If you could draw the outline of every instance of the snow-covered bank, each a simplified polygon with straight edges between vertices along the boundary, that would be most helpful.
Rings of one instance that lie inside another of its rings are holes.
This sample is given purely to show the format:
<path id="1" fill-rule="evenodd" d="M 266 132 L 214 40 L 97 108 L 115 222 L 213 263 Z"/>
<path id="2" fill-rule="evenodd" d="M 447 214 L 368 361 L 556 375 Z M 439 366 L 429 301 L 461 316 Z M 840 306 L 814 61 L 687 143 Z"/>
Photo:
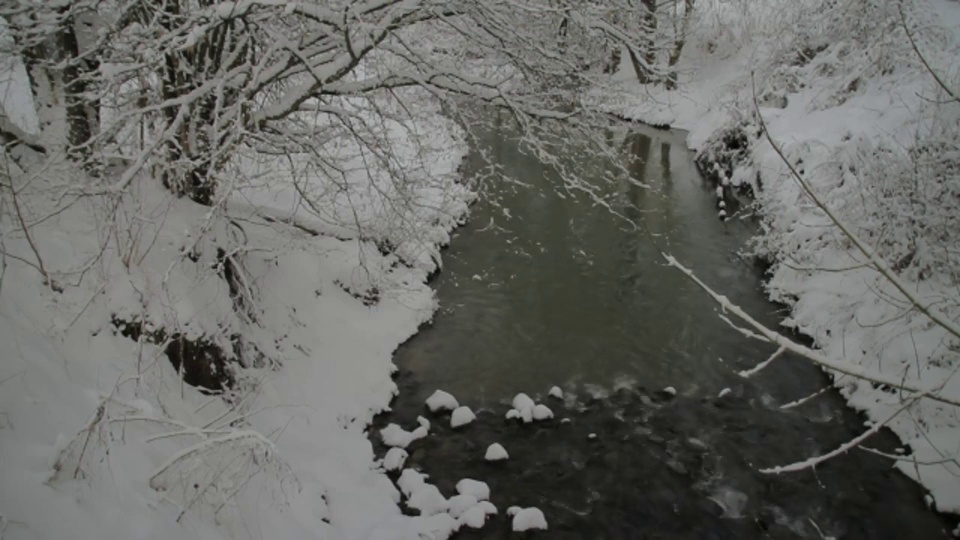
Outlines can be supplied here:
<path id="1" fill-rule="evenodd" d="M 943 90 L 923 64 L 924 60 L 949 88 L 959 88 L 955 58 L 960 44 L 960 4 L 944 0 L 921 0 L 905 3 L 873 1 L 829 3 L 812 0 L 804 2 L 698 2 L 695 39 L 688 44 L 680 63 L 680 88 L 674 91 L 634 84 L 629 70 L 621 71 L 622 92 L 600 96 L 614 113 L 637 120 L 690 130 L 688 143 L 716 165 L 705 173 L 754 189 L 763 228 L 753 250 L 774 263 L 766 286 L 771 298 L 793 307 L 785 324 L 809 335 L 828 357 L 912 383 L 940 388 L 941 395 L 960 397 L 960 381 L 954 376 L 960 361 L 957 339 L 910 305 L 865 259 L 800 188 L 762 132 L 754 111 L 754 96 L 769 133 L 819 196 L 908 283 L 914 294 L 955 321 L 960 314 L 957 284 L 960 273 L 960 175 L 960 104 Z M 960 417 L 956 408 L 925 399 L 902 410 L 905 402 L 895 389 L 838 376 L 836 382 L 853 407 L 865 411 L 874 422 L 886 422 L 910 448 L 894 464 L 929 489 L 938 510 L 960 514 Z M 811 456 L 799 455 L 785 458 L 800 461 Z"/>
<path id="2" fill-rule="evenodd" d="M 455 171 L 466 149 L 460 129 L 427 103 L 407 125 L 388 125 L 395 137 L 395 166 L 405 171 L 402 181 L 371 164 L 344 143 L 340 181 L 334 188 L 318 179 L 321 172 L 297 169 L 295 164 L 248 162 L 242 168 L 258 181 L 224 187 L 230 198 L 214 209 L 172 196 L 154 177 L 137 177 L 119 204 L 108 196 L 89 196 L 63 209 L 60 187 L 76 172 L 64 168 L 23 180 L 17 201 L 27 214 L 29 238 L 8 211 L 2 214 L 3 268 L 0 286 L 0 532 L 4 538 L 417 538 L 419 524 L 400 513 L 399 494 L 376 461 L 365 429 L 375 414 L 387 409 L 398 388 L 391 379 L 393 350 L 432 317 L 437 302 L 425 279 L 439 265 L 438 250 L 462 217 L 472 196 Z M 226 370 L 234 383 L 221 398 L 184 383 L 167 357 L 176 341 L 184 351 L 203 344 L 205 351 L 180 361 L 209 366 L 215 376 Z M 296 175 L 313 208 L 295 190 L 269 189 L 269 176 Z M 34 248 L 57 286 L 43 284 Z M 406 145 L 411 133 L 421 133 L 425 145 Z"/>

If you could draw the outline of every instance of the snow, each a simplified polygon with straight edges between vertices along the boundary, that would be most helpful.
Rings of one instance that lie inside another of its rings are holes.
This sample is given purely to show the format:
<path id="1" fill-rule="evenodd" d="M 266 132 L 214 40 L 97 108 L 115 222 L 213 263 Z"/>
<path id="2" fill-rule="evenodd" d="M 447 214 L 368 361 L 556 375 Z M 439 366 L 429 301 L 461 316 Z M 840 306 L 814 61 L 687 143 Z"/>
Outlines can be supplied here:
<path id="1" fill-rule="evenodd" d="M 402 469 L 408 457 L 408 454 L 403 448 L 393 447 L 388 450 L 383 459 L 383 466 L 386 471 L 396 471 Z"/>
<path id="2" fill-rule="evenodd" d="M 505 448 L 501 444 L 497 443 L 492 443 L 487 449 L 484 458 L 487 461 L 498 461 L 507 460 L 509 456 Z"/>
<path id="3" fill-rule="evenodd" d="M 676 388 L 672 386 L 668 386 L 663 389 L 663 393 L 670 395 L 670 396 L 674 396 L 678 393 L 677 392 Z"/>
<path id="4" fill-rule="evenodd" d="M 421 515 L 428 516 L 448 511 L 449 503 L 436 486 L 425 483 L 414 489 L 407 502 L 407 507 L 421 511 Z"/>
<path id="5" fill-rule="evenodd" d="M 449 393 L 442 390 L 436 390 L 426 401 L 426 405 L 431 412 L 437 412 L 446 410 L 451 411 L 457 409 L 460 405 L 454 396 Z"/>
<path id="6" fill-rule="evenodd" d="M 723 388 L 719 393 L 717 397 L 722 398 L 730 394 L 732 389 L 728 388 Z"/>
<path id="7" fill-rule="evenodd" d="M 475 507 L 479 501 L 473 494 L 459 494 L 449 498 L 449 507 L 448 512 L 452 517 L 457 518 L 463 513 L 469 509 Z"/>
<path id="8" fill-rule="evenodd" d="M 519 417 L 524 423 L 529 423 L 533 421 L 533 411 L 536 403 L 526 394 L 521 392 L 519 393 L 513 398 L 512 403 L 513 409 L 516 410 Z M 510 418 L 509 413 L 508 414 L 508 418 Z"/>
<path id="9" fill-rule="evenodd" d="M 509 409 L 505 415 L 505 418 L 508 420 L 517 419 L 521 419 L 521 414 L 518 410 L 514 409 Z"/>
<path id="10" fill-rule="evenodd" d="M 451 428 L 457 428 L 466 425 L 474 421 L 476 417 L 472 410 L 466 406 L 460 406 L 454 410 L 451 416 Z"/>
<path id="11" fill-rule="evenodd" d="M 518 506 L 511 506 L 507 509 L 506 514 L 511 517 L 512 517 L 519 513 L 522 509 L 522 507 Z"/>
<path id="12" fill-rule="evenodd" d="M 405 448 L 414 441 L 427 436 L 428 432 L 424 426 L 420 426 L 412 431 L 405 430 L 397 424 L 392 423 L 380 430 L 381 439 L 386 446 L 394 447 Z"/>
<path id="13" fill-rule="evenodd" d="M 400 476 L 397 481 L 397 485 L 405 496 L 409 498 L 416 491 L 426 483 L 427 475 L 413 469 L 407 468 L 402 471 Z"/>
<path id="14" fill-rule="evenodd" d="M 476 505 L 480 508 L 488 515 L 494 515 L 498 513 L 498 511 L 495 505 L 489 501 L 481 501 Z"/>
<path id="15" fill-rule="evenodd" d="M 458 519 L 458 523 L 464 526 L 476 529 L 482 528 L 485 523 L 487 514 L 481 506 L 475 506 L 462 513 Z"/>
<path id="16" fill-rule="evenodd" d="M 562 389 L 557 386 L 552 386 L 548 392 L 548 396 L 558 399 L 563 399 L 563 393 Z"/>
<path id="17" fill-rule="evenodd" d="M 456 491 L 460 494 L 465 494 L 474 496 L 479 501 L 489 500 L 490 494 L 490 490 L 488 485 L 484 482 L 471 479 L 461 479 L 456 485 Z"/>
<path id="18" fill-rule="evenodd" d="M 542 511 L 534 507 L 530 507 L 518 510 L 513 517 L 512 522 L 512 530 L 515 532 L 520 532 L 532 530 L 548 530 L 546 519 Z"/>
<path id="19" fill-rule="evenodd" d="M 537 404 L 534 408 L 532 412 L 533 419 L 537 421 L 543 421 L 553 419 L 554 415 L 551 409 L 545 405 L 541 404 Z"/>
<path id="20" fill-rule="evenodd" d="M 239 187 L 216 208 L 200 206 L 166 191 L 157 178 L 131 176 L 124 198 L 93 195 L 63 211 L 52 207 L 50 192 L 91 180 L 56 164 L 19 193 L 24 206 L 40 218 L 30 231 L 48 269 L 64 284 L 62 293 L 49 290 L 33 268 L 6 256 L 0 289 L 0 525 L 4 538 L 247 538 L 263 536 L 282 538 L 389 538 L 422 532 L 444 539 L 457 530 L 456 520 L 443 513 L 423 518 L 401 515 L 400 495 L 384 471 L 403 467 L 404 446 L 429 432 L 426 424 L 409 431 L 392 425 L 379 434 L 393 447 L 379 466 L 366 432 L 374 415 L 387 410 L 397 391 L 391 353 L 433 315 L 438 303 L 426 280 L 439 262 L 439 252 L 473 197 L 458 181 L 457 168 L 466 149 L 460 129 L 427 103 L 411 111 L 409 125 L 389 127 L 398 143 L 397 164 L 409 172 L 404 198 L 413 202 L 403 215 L 387 215 L 382 194 L 396 194 L 389 174 L 348 163 L 339 189 L 330 190 L 328 179 L 299 170 L 300 188 L 330 194 L 319 199 L 322 218 L 311 215 L 291 184 L 291 169 L 282 162 L 236 164 L 262 183 Z M 209 396 L 182 382 L 159 344 L 123 337 L 110 323 L 112 316 L 190 339 L 208 339 L 230 355 L 242 348 L 246 364 L 237 368 L 238 387 L 225 396 Z M 235 250 L 256 297 L 253 316 L 235 308 L 227 282 L 215 271 L 217 247 Z M 12 121 L 33 134 L 37 125 L 21 65 L 19 77 L 5 77 L 1 100 Z M 0 212 L 3 253 L 33 261 L 32 249 L 11 224 L 8 212 Z M 415 495 L 428 514 L 443 506 L 435 493 L 423 486 Z M 343 287 L 359 291 L 375 287 L 381 293 L 375 305 L 365 305 Z M 412 130 L 422 133 L 429 143 L 419 151 L 406 143 Z M 114 230 L 107 207 L 135 223 Z M 397 253 L 382 254 L 376 242 L 390 239 Z M 347 198 L 356 202 L 357 215 L 348 215 Z M 406 470 L 401 477 L 415 485 L 414 471 Z M 289 222 L 321 232 L 317 236 Z"/>

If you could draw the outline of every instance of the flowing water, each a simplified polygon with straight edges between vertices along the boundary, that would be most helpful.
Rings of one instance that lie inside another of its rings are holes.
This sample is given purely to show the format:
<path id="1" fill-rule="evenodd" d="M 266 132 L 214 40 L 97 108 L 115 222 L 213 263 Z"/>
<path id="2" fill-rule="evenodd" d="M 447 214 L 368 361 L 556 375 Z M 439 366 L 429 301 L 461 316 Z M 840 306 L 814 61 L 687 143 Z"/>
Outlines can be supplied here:
<path id="1" fill-rule="evenodd" d="M 434 283 L 442 306 L 434 321 L 395 353 L 401 392 L 392 413 L 377 419 L 379 427 L 393 421 L 411 429 L 418 414 L 433 420 L 430 437 L 412 443 L 407 466 L 424 470 L 448 497 L 458 479 L 469 477 L 487 481 L 500 512 L 483 530 L 461 532 L 464 538 L 502 538 L 511 535 L 505 509 L 512 505 L 540 507 L 550 523 L 549 538 L 945 538 L 948 522 L 924 508 L 921 489 L 891 469 L 891 462 L 858 449 L 807 472 L 778 476 L 761 475 L 758 468 L 789 463 L 829 451 L 863 429 L 864 418 L 845 408 L 840 397 L 831 391 L 796 408 L 781 410 L 780 405 L 813 393 L 828 383 L 822 372 L 799 358 L 782 357 L 750 381 L 735 374 L 765 359 L 774 347 L 744 337 L 722 321 L 707 295 L 661 259 L 657 245 L 694 270 L 698 276 L 768 324 L 775 326 L 785 313 L 763 297 L 759 268 L 737 255 L 756 228 L 749 218 L 718 221 L 714 191 L 698 175 L 681 133 L 639 128 L 623 138 L 625 151 L 636 158 L 630 166 L 634 181 L 611 186 L 615 211 L 643 223 L 647 231 L 637 230 L 585 197 L 555 189 L 555 173 L 522 150 L 508 126 L 479 135 L 496 164 L 527 186 L 502 183 L 473 207 L 469 222 L 457 232 L 444 257 L 444 269 Z M 446 416 L 427 414 L 423 402 L 436 388 L 448 391 L 479 414 L 476 422 L 458 430 L 450 430 Z M 515 393 L 524 392 L 553 408 L 553 421 L 523 425 L 503 418 Z M 510 454 L 509 461 L 493 464 L 483 461 L 484 450 L 492 442 L 501 442 Z M 881 435 L 871 444 L 891 451 L 898 445 L 891 435 Z M 484 165 L 476 155 L 464 164 L 467 177 Z M 565 390 L 563 401 L 546 396 L 553 384 Z M 661 391 L 675 386 L 676 397 Z"/>

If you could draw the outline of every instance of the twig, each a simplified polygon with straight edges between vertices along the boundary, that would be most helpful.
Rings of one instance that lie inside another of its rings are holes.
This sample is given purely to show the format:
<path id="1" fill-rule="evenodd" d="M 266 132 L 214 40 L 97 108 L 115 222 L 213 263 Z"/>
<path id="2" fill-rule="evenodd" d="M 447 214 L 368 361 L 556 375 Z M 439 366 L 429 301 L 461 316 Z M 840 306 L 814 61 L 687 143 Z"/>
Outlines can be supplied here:
<path id="1" fill-rule="evenodd" d="M 802 461 L 783 466 L 779 466 L 762 469 L 759 472 L 766 474 L 779 474 L 787 472 L 794 472 L 801 471 L 815 467 L 819 464 L 839 455 L 843 454 L 858 446 L 864 441 L 881 430 L 888 423 L 922 397 L 926 396 L 923 394 L 912 397 L 902 406 L 882 422 L 877 422 L 866 431 L 838 447 L 834 450 L 825 454 Z"/>

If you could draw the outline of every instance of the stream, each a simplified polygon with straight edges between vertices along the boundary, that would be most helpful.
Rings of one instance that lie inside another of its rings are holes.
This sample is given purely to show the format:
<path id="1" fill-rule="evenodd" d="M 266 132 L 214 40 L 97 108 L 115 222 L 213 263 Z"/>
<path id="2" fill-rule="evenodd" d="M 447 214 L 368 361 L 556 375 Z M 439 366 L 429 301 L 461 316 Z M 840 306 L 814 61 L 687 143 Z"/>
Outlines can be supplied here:
<path id="1" fill-rule="evenodd" d="M 927 539 L 948 537 L 949 522 L 925 508 L 921 488 L 892 469 L 890 461 L 858 449 L 802 473 L 763 475 L 757 469 L 796 462 L 831 450 L 864 430 L 864 417 L 846 408 L 840 395 L 831 390 L 793 409 L 779 407 L 829 385 L 826 376 L 809 362 L 785 355 L 750 380 L 736 374 L 766 359 L 775 347 L 744 337 L 721 320 L 711 299 L 678 271 L 665 265 L 653 240 L 710 285 L 773 328 L 787 313 L 763 297 L 761 268 L 738 254 L 757 228 L 752 219 L 718 220 L 714 190 L 700 178 L 681 133 L 637 126 L 623 144 L 636 159 L 630 167 L 634 180 L 614 187 L 618 212 L 644 223 L 650 234 L 636 230 L 584 196 L 556 189 L 555 172 L 524 152 L 508 126 L 478 134 L 496 163 L 527 186 L 503 183 L 484 194 L 444 255 L 444 269 L 433 283 L 441 305 L 433 322 L 395 352 L 400 394 L 391 413 L 380 416 L 371 432 L 380 456 L 384 451 L 375 430 L 393 421 L 411 430 L 420 414 L 432 421 L 431 435 L 410 445 L 407 466 L 422 470 L 449 497 L 461 477 L 487 481 L 499 512 L 481 530 L 461 530 L 457 538 L 504 538 L 512 535 L 506 509 L 512 505 L 540 507 L 550 524 L 544 538 L 854 538 Z M 428 413 L 423 401 L 441 388 L 478 413 L 476 422 L 453 431 L 448 416 Z M 554 420 L 524 424 L 504 418 L 516 393 L 524 392 L 553 409 Z M 511 455 L 506 462 L 489 463 L 483 460 L 488 444 L 499 441 Z M 870 439 L 869 446 L 893 452 L 900 443 L 887 432 Z M 474 154 L 463 164 L 466 178 L 485 164 Z M 565 392 L 562 400 L 546 395 L 555 384 Z"/>

